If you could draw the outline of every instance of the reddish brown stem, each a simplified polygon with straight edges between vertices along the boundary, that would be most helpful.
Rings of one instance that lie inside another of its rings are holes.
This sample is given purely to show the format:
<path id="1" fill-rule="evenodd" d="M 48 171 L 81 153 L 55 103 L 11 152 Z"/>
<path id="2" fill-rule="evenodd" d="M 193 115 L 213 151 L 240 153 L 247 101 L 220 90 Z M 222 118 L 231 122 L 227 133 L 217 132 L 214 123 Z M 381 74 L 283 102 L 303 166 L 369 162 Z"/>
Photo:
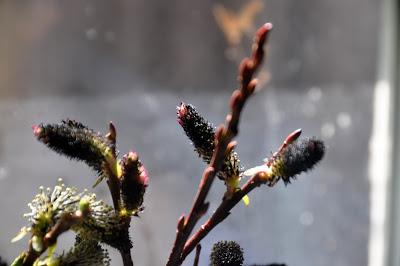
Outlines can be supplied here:
<path id="1" fill-rule="evenodd" d="M 43 249 L 39 252 L 34 250 L 32 240 L 30 240 L 29 245 L 29 249 L 23 264 L 25 266 L 32 265 L 46 250 L 50 246 L 56 242 L 58 237 L 63 233 L 67 231 L 75 224 L 83 220 L 89 212 L 78 211 L 74 213 L 64 213 L 61 217 L 57 222 L 43 238 Z"/>
<path id="2" fill-rule="evenodd" d="M 117 212 L 120 210 L 120 182 L 118 177 L 113 174 L 111 170 L 108 170 L 109 172 L 108 176 L 110 177 L 107 180 L 107 184 L 109 188 L 111 195 L 113 203 L 114 210 Z"/>
<path id="3" fill-rule="evenodd" d="M 108 166 L 108 178 L 107 182 L 112 198 L 114 208 L 116 212 L 120 211 L 121 207 L 120 202 L 120 187 L 121 183 L 119 178 Z M 112 144 L 112 151 L 115 159 L 117 159 L 116 144 L 117 131 L 114 124 L 110 120 L 109 127 L 109 132 L 106 137 Z M 120 252 L 123 263 L 124 266 L 133 266 L 133 262 L 130 251 L 120 250 Z M 129 225 L 131 220 L 129 216 L 128 220 L 127 225 Z"/>
<path id="4" fill-rule="evenodd" d="M 131 253 L 126 251 L 120 251 L 121 256 L 123 263 L 124 266 L 132 266 L 134 265 L 133 262 L 131 255 Z"/>
<path id="5" fill-rule="evenodd" d="M 107 182 L 112 198 L 114 208 L 116 212 L 120 210 L 120 180 L 118 176 L 116 176 L 116 175 L 112 169 L 113 166 L 109 165 L 107 168 L 108 176 Z M 112 149 L 113 155 L 115 159 L 117 159 L 116 146 L 116 142 L 117 132 L 114 124 L 110 120 L 109 127 L 109 132 L 110 133 L 106 134 L 106 138 L 111 142 L 113 148 Z"/>
<path id="6" fill-rule="evenodd" d="M 220 223 L 227 218 L 230 214 L 231 209 L 235 206 L 240 202 L 242 198 L 254 189 L 262 184 L 267 183 L 269 178 L 262 172 L 255 175 L 245 183 L 241 189 L 234 193 L 232 197 L 228 199 L 224 199 L 220 205 L 214 213 L 198 230 L 186 243 L 183 250 L 182 255 L 182 261 L 186 258 L 207 234 Z"/>
<path id="7" fill-rule="evenodd" d="M 230 144 L 233 139 L 238 133 L 238 127 L 240 115 L 247 100 L 254 91 L 256 80 L 253 80 L 253 76 L 263 59 L 264 53 L 263 46 L 272 27 L 272 24 L 266 23 L 258 30 L 256 35 L 251 59 L 245 59 L 240 66 L 239 71 L 240 89 L 233 92 L 230 102 L 231 111 L 226 117 L 225 126 L 220 126 L 217 131 L 215 136 L 216 144 L 212 158 L 208 167 L 204 170 L 202 178 L 199 185 L 198 191 L 190 212 L 186 219 L 184 216 L 178 221 L 178 227 L 174 244 L 167 263 L 167 266 L 181 265 L 185 257 L 182 252 L 189 237 L 195 225 L 204 213 L 208 205 L 204 202 L 217 173 L 221 168 L 228 148 L 231 149 Z"/>
<path id="8" fill-rule="evenodd" d="M 196 247 L 196 250 L 194 262 L 193 266 L 198 266 L 199 264 L 200 255 L 201 251 L 201 246 L 199 243 Z"/>

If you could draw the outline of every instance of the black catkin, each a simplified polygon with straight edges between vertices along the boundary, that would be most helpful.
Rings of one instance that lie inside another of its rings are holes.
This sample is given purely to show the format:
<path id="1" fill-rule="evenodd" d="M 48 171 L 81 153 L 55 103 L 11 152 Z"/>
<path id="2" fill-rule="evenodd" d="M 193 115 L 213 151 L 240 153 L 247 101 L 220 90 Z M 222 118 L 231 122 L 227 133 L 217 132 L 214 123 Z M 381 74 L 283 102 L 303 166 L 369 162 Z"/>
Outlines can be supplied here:
<path id="1" fill-rule="evenodd" d="M 33 127 L 34 134 L 39 141 L 43 142 L 46 146 L 60 154 L 64 155 L 72 159 L 83 161 L 87 164 L 102 176 L 106 175 L 105 163 L 113 157 L 112 151 L 115 149 L 114 145 L 106 138 L 95 132 L 79 122 L 67 119 L 58 124 L 41 124 Z"/>
<path id="2" fill-rule="evenodd" d="M 214 244 L 210 256 L 210 266 L 242 266 L 244 259 L 243 255 L 243 251 L 239 244 L 234 241 L 220 241 Z"/>
<path id="3" fill-rule="evenodd" d="M 178 122 L 182 127 L 184 131 L 192 143 L 196 151 L 205 163 L 210 163 L 215 147 L 215 129 L 212 124 L 199 114 L 193 105 L 189 104 L 181 103 L 181 105 L 177 107 L 177 112 Z M 217 175 L 220 179 L 225 180 L 229 178 L 239 176 L 241 171 L 240 161 L 236 152 L 232 152 L 226 156 L 222 169 Z"/>
<path id="4" fill-rule="evenodd" d="M 290 179 L 295 177 L 302 172 L 305 172 L 312 169 L 323 157 L 325 152 L 325 147 L 324 142 L 314 137 L 312 138 L 306 138 L 298 140 L 294 142 L 289 145 L 279 154 L 274 158 L 271 166 L 273 174 L 282 178 L 285 184 L 290 183 Z"/>

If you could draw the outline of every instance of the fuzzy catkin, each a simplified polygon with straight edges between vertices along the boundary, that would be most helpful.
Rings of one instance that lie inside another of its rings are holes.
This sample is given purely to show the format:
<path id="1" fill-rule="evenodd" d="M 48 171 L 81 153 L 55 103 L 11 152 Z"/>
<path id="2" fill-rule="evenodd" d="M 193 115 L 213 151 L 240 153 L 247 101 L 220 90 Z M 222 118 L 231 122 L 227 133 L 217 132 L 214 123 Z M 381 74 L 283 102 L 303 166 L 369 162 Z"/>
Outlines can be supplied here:
<path id="1" fill-rule="evenodd" d="M 108 159 L 113 158 L 112 151 L 115 147 L 108 139 L 90 129 L 81 123 L 76 121 L 67 119 L 58 124 L 41 124 L 37 126 L 34 126 L 34 133 L 36 137 L 48 147 L 53 150 L 72 159 L 83 161 L 96 171 L 101 176 L 107 176 L 106 164 Z"/>
<path id="2" fill-rule="evenodd" d="M 214 244 L 210 256 L 210 266 L 242 266 L 244 259 L 243 255 L 243 251 L 239 244 L 234 241 L 220 241 Z"/>
<path id="3" fill-rule="evenodd" d="M 312 138 L 308 138 L 300 139 L 294 142 L 289 145 L 279 154 L 274 158 L 271 165 L 273 174 L 282 178 L 285 184 L 290 183 L 290 179 L 295 177 L 302 172 L 305 172 L 312 169 L 323 157 L 325 152 L 325 147 L 324 142 L 314 137 Z"/>
<path id="4" fill-rule="evenodd" d="M 181 125 L 185 133 L 192 142 L 195 150 L 206 163 L 210 163 L 215 147 L 215 129 L 212 124 L 199 114 L 193 105 L 182 103 L 177 108 L 178 123 Z M 222 168 L 217 175 L 220 179 L 225 180 L 232 177 L 239 177 L 241 170 L 240 161 L 236 152 L 233 151 L 227 155 L 222 166 Z"/>

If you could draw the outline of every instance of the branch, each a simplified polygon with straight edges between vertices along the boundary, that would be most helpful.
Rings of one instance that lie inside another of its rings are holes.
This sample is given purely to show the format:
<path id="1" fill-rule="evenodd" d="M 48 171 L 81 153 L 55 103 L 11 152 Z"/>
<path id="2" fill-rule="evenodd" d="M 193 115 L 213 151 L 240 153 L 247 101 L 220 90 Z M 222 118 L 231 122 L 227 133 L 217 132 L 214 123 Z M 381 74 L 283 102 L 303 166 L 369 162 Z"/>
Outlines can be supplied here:
<path id="1" fill-rule="evenodd" d="M 120 211 L 121 207 L 120 202 L 121 197 L 120 193 L 120 189 L 121 183 L 119 177 L 115 175 L 113 171 L 108 168 L 108 176 L 107 183 L 112 197 L 113 203 L 114 208 L 116 212 Z M 112 153 L 113 153 L 115 159 L 117 158 L 116 143 L 117 132 L 113 122 L 110 121 L 109 126 L 109 132 L 106 137 L 113 145 Z M 124 266 L 133 266 L 133 262 L 130 250 L 119 249 L 119 250 Z M 131 217 L 126 217 L 129 221 L 127 223 L 129 227 Z M 128 232 L 129 235 L 129 231 Z"/>
<path id="2" fill-rule="evenodd" d="M 199 264 L 200 254 L 201 250 L 201 246 L 199 243 L 196 247 L 196 252 L 193 266 L 198 266 Z"/>
<path id="3" fill-rule="evenodd" d="M 117 213 L 120 209 L 120 182 L 119 177 L 115 175 L 114 171 L 109 168 L 113 166 L 108 166 L 107 169 L 108 175 L 107 182 L 112 198 L 114 208 Z M 117 158 L 116 148 L 116 135 L 117 137 L 116 129 L 113 123 L 111 121 L 109 124 L 109 132 L 106 136 L 106 137 L 112 144 L 112 153 L 115 159 Z"/>
<path id="4" fill-rule="evenodd" d="M 214 228 L 220 223 L 227 218 L 230 214 L 231 209 L 235 206 L 241 201 L 243 197 L 253 190 L 255 188 L 260 186 L 262 184 L 267 183 L 272 179 L 264 172 L 260 172 L 255 175 L 245 183 L 241 189 L 234 193 L 232 197 L 228 199 L 224 199 L 220 205 L 214 213 L 198 230 L 186 243 L 183 250 L 182 255 L 182 261 L 189 255 L 200 241 Z"/>
<path id="5" fill-rule="evenodd" d="M 33 247 L 33 243 L 32 238 L 29 242 L 29 249 L 23 263 L 24 266 L 29 266 L 33 264 L 47 249 L 49 247 L 57 242 L 57 238 L 63 233 L 67 231 L 74 225 L 82 221 L 89 213 L 89 209 L 86 209 L 86 211 L 79 210 L 74 213 L 64 213 L 57 222 L 43 238 L 43 247 L 40 251 L 36 251 Z"/>
<path id="6" fill-rule="evenodd" d="M 245 195 L 249 194 L 254 189 L 263 184 L 273 187 L 281 177 L 285 183 L 290 183 L 290 178 L 295 178 L 296 175 L 313 168 L 313 166 L 321 160 L 324 154 L 325 147 L 322 141 L 314 139 L 306 139 L 296 142 L 301 133 L 301 129 L 298 129 L 288 135 L 280 147 L 266 163 L 263 167 L 255 167 L 256 171 L 254 175 L 242 186 L 242 188 L 233 193 L 232 197 L 228 198 L 224 197 L 220 205 L 214 213 L 198 230 L 186 243 L 181 256 L 183 261 L 186 257 L 210 231 L 229 216 L 233 207 L 237 205 Z M 290 158 L 291 161 L 287 161 L 282 165 L 284 158 Z"/>
<path id="7" fill-rule="evenodd" d="M 122 258 L 123 264 L 125 266 L 133 266 L 133 262 L 130 251 L 125 251 L 119 250 L 120 253 Z"/>
<path id="8" fill-rule="evenodd" d="M 98 173 L 99 177 L 93 186 L 95 186 L 105 178 L 112 198 L 115 215 L 120 215 L 124 216 L 124 230 L 125 238 L 129 240 L 129 225 L 134 211 L 139 211 L 143 200 L 143 195 L 148 181 L 148 177 L 143 167 L 137 169 L 139 173 L 135 182 L 129 182 L 131 177 L 125 177 L 122 181 L 122 167 L 117 157 L 116 144 L 117 133 L 114 124 L 110 121 L 109 128 L 109 133 L 105 136 L 98 134 L 81 123 L 73 120 L 67 119 L 58 124 L 42 124 L 33 126 L 33 132 L 37 139 L 53 150 L 72 159 L 83 161 Z M 125 265 L 133 265 L 130 252 L 131 244 L 129 241 L 129 248 L 123 247 L 121 253 Z M 127 188 L 127 185 L 131 185 L 139 183 L 139 187 Z M 122 191 L 120 190 L 122 185 L 126 185 Z M 32 258 L 40 254 L 30 255 Z M 133 207 L 138 208 L 138 210 L 132 210 Z M 121 193 L 124 195 L 121 200 Z M 39 241 L 44 241 L 40 237 Z M 29 254 L 34 254 L 32 250 Z M 65 230 L 69 230 L 68 226 Z M 35 240 L 39 236 L 35 236 Z"/>
<path id="9" fill-rule="evenodd" d="M 208 167 L 204 170 L 202 178 L 200 182 L 197 194 L 190 212 L 187 217 L 183 216 L 179 219 L 175 241 L 166 266 L 181 265 L 184 258 L 182 253 L 186 242 L 199 219 L 205 214 L 208 208 L 209 204 L 205 202 L 206 198 L 217 173 L 221 169 L 228 147 L 234 138 L 238 133 L 238 125 L 241 112 L 247 100 L 254 92 L 257 81 L 253 76 L 263 60 L 264 54 L 263 46 L 267 39 L 268 35 L 272 28 L 272 23 L 266 23 L 257 31 L 253 47 L 252 57 L 244 59 L 239 68 L 239 74 L 240 88 L 234 91 L 230 100 L 230 105 L 231 109 L 225 120 L 225 126 L 221 125 L 217 130 L 215 135 L 216 145 L 211 161 Z"/>

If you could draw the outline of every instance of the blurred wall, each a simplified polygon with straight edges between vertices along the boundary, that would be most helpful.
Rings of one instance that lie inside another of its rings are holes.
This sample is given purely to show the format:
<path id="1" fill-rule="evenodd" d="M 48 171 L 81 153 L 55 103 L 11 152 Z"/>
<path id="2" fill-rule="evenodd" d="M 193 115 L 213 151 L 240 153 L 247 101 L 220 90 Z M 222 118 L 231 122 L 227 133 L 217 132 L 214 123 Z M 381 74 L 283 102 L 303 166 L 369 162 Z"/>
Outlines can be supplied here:
<path id="1" fill-rule="evenodd" d="M 214 18 L 212 11 L 216 4 L 221 4 L 237 15 L 250 1 L 94 1 L 67 2 L 21 1 L 1 1 L 0 6 L 0 30 L 2 38 L 0 44 L 1 96 L 71 95 L 78 93 L 96 94 L 134 89 L 136 83 L 158 84 L 155 89 L 179 91 L 188 90 L 201 90 L 230 89 L 235 86 L 236 63 L 226 57 L 224 52 L 228 44 Z M 379 1 L 346 0 L 332 1 L 298 1 L 260 0 L 264 5 L 251 19 L 252 29 L 268 20 L 275 24 L 268 63 L 272 74 L 271 86 L 292 89 L 333 84 L 351 85 L 373 82 L 375 70 L 379 6 Z M 250 45 L 251 34 L 243 34 L 241 46 L 247 51 Z"/>

